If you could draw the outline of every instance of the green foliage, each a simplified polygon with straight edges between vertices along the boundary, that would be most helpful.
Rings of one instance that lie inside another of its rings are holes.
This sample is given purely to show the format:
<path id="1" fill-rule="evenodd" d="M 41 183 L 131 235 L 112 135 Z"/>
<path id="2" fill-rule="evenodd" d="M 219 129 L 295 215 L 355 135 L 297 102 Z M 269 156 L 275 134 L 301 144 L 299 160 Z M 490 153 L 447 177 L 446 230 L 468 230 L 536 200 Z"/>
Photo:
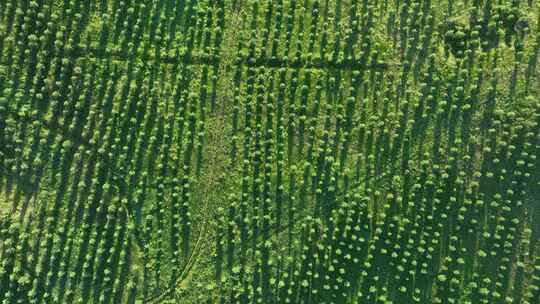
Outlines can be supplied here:
<path id="1" fill-rule="evenodd" d="M 6 303 L 474 303 L 536 303 L 540 293 L 540 128 L 539 77 L 540 13 L 534 1 L 438 1 L 418 0 L 194 1 L 53 0 L 31 1 L 0 0 L 0 300 Z"/>

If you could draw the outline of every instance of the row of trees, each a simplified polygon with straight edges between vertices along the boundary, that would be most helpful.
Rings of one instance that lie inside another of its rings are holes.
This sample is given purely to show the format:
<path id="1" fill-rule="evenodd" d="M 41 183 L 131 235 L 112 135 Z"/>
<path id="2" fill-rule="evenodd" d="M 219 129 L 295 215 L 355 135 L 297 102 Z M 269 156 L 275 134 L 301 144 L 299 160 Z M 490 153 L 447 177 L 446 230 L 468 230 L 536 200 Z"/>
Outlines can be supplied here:
<path id="1" fill-rule="evenodd" d="M 157 296 L 168 286 L 176 283 L 191 253 L 192 220 L 190 215 L 192 190 L 190 184 L 203 165 L 205 118 L 216 99 L 216 85 L 212 86 L 219 64 L 216 60 L 210 65 L 204 62 L 204 53 L 218 58 L 223 32 L 225 3 L 221 1 L 200 4 L 190 1 L 175 3 L 171 1 L 142 2 L 73 0 L 60 3 L 56 1 L 2 1 L 0 61 L 3 68 L 0 130 L 2 192 L 6 201 L 12 204 L 3 215 L 0 242 L 0 298 L 7 303 L 73 303 L 77 302 L 116 303 Z M 191 60 L 195 53 L 201 60 Z"/>
<path id="2" fill-rule="evenodd" d="M 237 62 L 242 62 L 245 55 L 256 61 L 260 53 L 273 56 L 282 45 L 291 63 L 304 60 L 304 69 L 236 65 L 235 77 L 231 163 L 241 163 L 239 189 L 230 196 L 231 205 L 222 211 L 217 230 L 214 293 L 209 302 L 216 303 L 534 303 L 538 297 L 538 190 L 539 105 L 535 98 L 538 87 L 532 84 L 537 68 L 538 27 L 524 29 L 535 22 L 524 17 L 525 3 L 459 2 L 467 7 L 467 15 L 453 16 L 452 1 L 448 10 L 441 13 L 440 5 L 426 1 L 383 2 L 355 1 L 349 3 L 311 1 L 295 11 L 295 2 L 279 3 L 266 6 L 254 1 L 247 14 L 250 26 L 241 39 Z M 455 18 L 465 23 L 466 35 L 455 27 Z M 327 61 L 320 70 L 316 64 L 319 52 Z M 330 39 L 326 20 L 335 22 Z M 355 64 L 338 65 L 351 59 Z"/>
<path id="3" fill-rule="evenodd" d="M 0 0 L 0 204 L 9 206 L 0 215 L 0 299 L 7 303 L 114 303 L 127 302 L 260 303 L 532 303 L 540 298 L 539 199 L 540 106 L 538 99 L 538 52 L 540 40 L 539 9 L 524 1 L 440 1 L 418 0 L 390 1 L 355 0 L 271 1 L 164 1 Z"/>

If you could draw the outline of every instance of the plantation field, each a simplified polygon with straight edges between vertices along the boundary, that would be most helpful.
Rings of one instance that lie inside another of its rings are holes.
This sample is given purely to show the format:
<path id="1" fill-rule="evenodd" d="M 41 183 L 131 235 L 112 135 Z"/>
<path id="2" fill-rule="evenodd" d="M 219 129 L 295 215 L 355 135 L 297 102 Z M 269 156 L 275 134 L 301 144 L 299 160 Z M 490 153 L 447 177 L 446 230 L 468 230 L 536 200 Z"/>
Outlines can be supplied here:
<path id="1" fill-rule="evenodd" d="M 529 0 L 0 0 L 0 303 L 155 303 L 432 304 L 540 304 L 540 3 Z"/>

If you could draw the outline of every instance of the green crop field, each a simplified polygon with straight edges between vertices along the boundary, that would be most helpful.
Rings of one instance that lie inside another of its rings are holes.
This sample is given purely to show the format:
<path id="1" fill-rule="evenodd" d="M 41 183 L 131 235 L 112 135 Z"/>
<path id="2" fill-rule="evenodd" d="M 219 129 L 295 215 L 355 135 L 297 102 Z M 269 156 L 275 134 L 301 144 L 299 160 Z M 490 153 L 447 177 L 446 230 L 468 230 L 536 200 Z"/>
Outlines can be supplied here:
<path id="1" fill-rule="evenodd" d="M 0 0 L 0 303 L 78 303 L 283 304 L 540 304 L 540 2 L 532 0 L 15 0 Z"/>

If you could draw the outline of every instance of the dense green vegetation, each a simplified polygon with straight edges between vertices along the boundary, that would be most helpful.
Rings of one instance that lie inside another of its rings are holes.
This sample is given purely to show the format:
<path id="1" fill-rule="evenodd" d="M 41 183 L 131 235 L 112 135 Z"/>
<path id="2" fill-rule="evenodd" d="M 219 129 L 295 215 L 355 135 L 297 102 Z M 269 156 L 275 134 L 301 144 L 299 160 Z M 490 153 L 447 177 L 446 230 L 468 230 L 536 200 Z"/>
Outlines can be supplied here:
<path id="1" fill-rule="evenodd" d="M 409 303 L 540 304 L 540 7 L 534 0 L 201 0 L 0 0 L 0 303 L 349 303 L 398 304 Z"/>

